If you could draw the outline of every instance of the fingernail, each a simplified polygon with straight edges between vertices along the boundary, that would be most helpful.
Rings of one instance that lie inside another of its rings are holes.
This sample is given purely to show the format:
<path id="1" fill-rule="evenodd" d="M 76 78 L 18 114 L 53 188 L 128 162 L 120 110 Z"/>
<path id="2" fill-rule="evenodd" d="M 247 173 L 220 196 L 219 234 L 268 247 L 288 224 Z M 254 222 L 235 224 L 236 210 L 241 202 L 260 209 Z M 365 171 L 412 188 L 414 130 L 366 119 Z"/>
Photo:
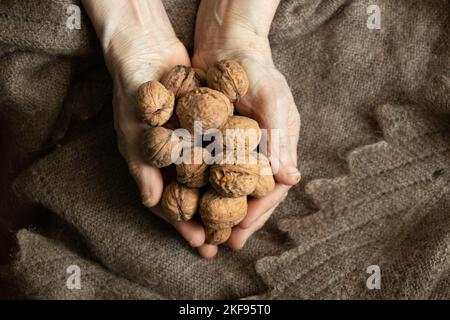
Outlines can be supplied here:
<path id="1" fill-rule="evenodd" d="M 190 241 L 188 242 L 191 247 L 195 248 L 199 247 L 195 245 L 195 241 Z"/>
<path id="2" fill-rule="evenodd" d="M 301 175 L 298 169 L 293 167 L 293 168 L 288 169 L 288 176 L 293 178 L 297 181 L 296 182 L 300 181 L 301 177 Z"/>

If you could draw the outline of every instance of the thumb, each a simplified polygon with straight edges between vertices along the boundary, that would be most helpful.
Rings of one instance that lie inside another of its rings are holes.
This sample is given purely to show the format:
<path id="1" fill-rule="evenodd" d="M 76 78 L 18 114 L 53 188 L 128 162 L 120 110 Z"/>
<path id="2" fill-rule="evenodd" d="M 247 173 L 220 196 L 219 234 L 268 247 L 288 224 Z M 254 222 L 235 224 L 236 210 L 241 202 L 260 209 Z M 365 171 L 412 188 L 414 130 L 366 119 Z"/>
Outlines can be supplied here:
<path id="1" fill-rule="evenodd" d="M 301 176 L 297 166 L 297 159 L 293 157 L 293 153 L 291 151 L 291 143 L 288 130 L 287 128 L 279 128 L 273 128 L 268 134 L 270 135 L 268 147 L 267 147 L 273 173 L 277 182 L 286 185 L 296 185 L 300 180 Z"/>
<path id="2" fill-rule="evenodd" d="M 163 187 L 163 180 L 159 169 L 146 163 L 142 157 L 140 148 L 142 137 L 146 129 L 146 125 L 140 122 L 134 111 L 136 108 L 128 108 L 133 105 L 132 100 L 125 104 L 122 100 L 120 103 L 114 103 L 114 125 L 118 140 L 118 149 L 127 162 L 129 171 L 131 175 L 134 179 L 137 185 L 142 198 L 142 203 L 147 207 L 153 207 L 159 202 L 162 195 Z"/>
<path id="3" fill-rule="evenodd" d="M 265 99 L 265 104 L 263 108 L 263 112 L 259 112 L 256 117 L 263 131 L 262 139 L 260 145 L 262 148 L 262 152 L 267 154 L 270 161 L 275 178 L 278 183 L 291 186 L 297 184 L 300 180 L 301 176 L 297 166 L 297 148 L 299 125 L 299 119 L 297 122 L 297 113 L 288 112 L 291 108 L 289 99 L 271 96 Z M 296 133 L 292 136 L 291 132 Z"/>
<path id="4" fill-rule="evenodd" d="M 163 182 L 161 174 L 158 168 L 153 167 L 146 164 L 138 160 L 132 160 L 128 162 L 129 172 L 135 180 L 140 192 L 142 200 L 143 205 L 150 208 L 156 206 L 159 202 L 161 198 L 163 190 Z"/>

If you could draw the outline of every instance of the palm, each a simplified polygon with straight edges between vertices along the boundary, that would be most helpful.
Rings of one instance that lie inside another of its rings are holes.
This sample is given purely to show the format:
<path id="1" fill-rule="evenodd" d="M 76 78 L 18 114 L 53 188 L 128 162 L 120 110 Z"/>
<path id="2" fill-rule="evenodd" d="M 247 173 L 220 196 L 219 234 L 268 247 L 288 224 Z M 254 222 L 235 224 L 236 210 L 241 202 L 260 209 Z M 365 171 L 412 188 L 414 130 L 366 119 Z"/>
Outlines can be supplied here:
<path id="1" fill-rule="evenodd" d="M 119 150 L 128 162 L 131 172 L 135 178 L 138 173 L 135 168 L 141 170 L 143 165 L 138 148 L 141 135 L 146 128 L 137 116 L 136 111 L 137 110 L 135 98 L 136 91 L 141 84 L 150 80 L 158 79 L 171 68 L 178 64 L 189 64 L 189 57 L 184 47 L 178 40 L 164 44 L 159 44 L 156 49 L 148 46 L 145 39 L 140 40 L 134 40 L 132 45 L 128 45 L 127 50 L 121 50 L 119 57 L 114 62 L 115 70 L 111 70 L 114 80 L 114 97 L 113 102 L 115 126 L 118 137 Z M 152 192 L 154 198 L 148 203 L 154 205 L 157 201 L 162 191 L 162 185 Z M 158 170 L 159 181 L 161 180 Z"/>
<path id="2" fill-rule="evenodd" d="M 287 123 L 287 134 L 289 141 L 296 145 L 298 140 L 300 120 L 299 115 L 290 90 L 283 75 L 272 65 L 264 64 L 252 57 L 246 57 L 241 60 L 242 65 L 247 72 L 251 85 L 247 94 L 241 99 L 237 105 L 238 111 L 242 114 L 248 116 L 257 120 L 263 129 L 277 129 L 286 128 Z M 284 150 L 291 154 L 292 157 L 296 159 L 296 148 Z"/>
<path id="3" fill-rule="evenodd" d="M 151 47 L 142 40 L 142 43 L 137 43 L 126 52 L 121 54 L 119 61 L 115 62 L 119 70 L 115 70 L 120 77 L 121 82 L 126 86 L 126 93 L 131 95 L 135 92 L 127 92 L 137 90 L 137 87 L 144 82 L 155 79 L 159 79 L 162 75 L 176 65 L 190 65 L 190 61 L 188 53 L 182 43 L 177 40 L 165 43 L 159 43 L 155 49 Z"/>
<path id="4" fill-rule="evenodd" d="M 129 169 L 137 184 L 145 206 L 149 207 L 153 213 L 159 215 L 159 208 L 155 207 L 161 197 L 163 189 L 163 180 L 160 170 L 143 162 L 139 149 L 141 137 L 147 126 L 137 117 L 135 95 L 138 88 L 141 84 L 149 80 L 158 79 L 169 70 L 177 65 L 190 65 L 190 60 L 187 52 L 182 43 L 177 40 L 165 43 L 158 43 L 157 48 L 152 48 L 147 45 L 146 39 L 134 41 L 132 45 L 127 46 L 126 50 L 122 50 L 114 62 L 114 70 L 110 70 L 114 80 L 114 97 L 113 102 L 115 127 L 118 138 L 118 146 L 121 153 L 128 162 Z M 191 245 L 199 248 L 204 256 L 212 256 L 216 252 L 210 253 L 209 248 L 203 248 L 205 235 L 201 225 L 192 221 L 174 223 L 174 226 Z"/>
<path id="5" fill-rule="evenodd" d="M 280 142 L 275 149 L 268 146 L 268 150 L 277 182 L 275 190 L 270 194 L 262 199 L 253 199 L 249 201 L 249 207 L 247 215 L 240 225 L 234 228 L 228 244 L 234 249 L 240 249 L 253 232 L 261 228 L 277 206 L 285 197 L 291 185 L 297 182 L 286 169 L 286 164 L 297 165 L 297 145 L 299 137 L 300 123 L 300 117 L 291 92 L 283 75 L 274 67 L 270 55 L 265 55 L 260 52 L 236 50 L 222 50 L 221 49 L 194 55 L 193 66 L 205 70 L 217 60 L 232 59 L 239 61 L 248 74 L 250 85 L 249 90 L 245 96 L 240 99 L 236 106 L 237 110 L 242 114 L 257 120 L 262 129 L 276 129 L 280 135 Z"/>

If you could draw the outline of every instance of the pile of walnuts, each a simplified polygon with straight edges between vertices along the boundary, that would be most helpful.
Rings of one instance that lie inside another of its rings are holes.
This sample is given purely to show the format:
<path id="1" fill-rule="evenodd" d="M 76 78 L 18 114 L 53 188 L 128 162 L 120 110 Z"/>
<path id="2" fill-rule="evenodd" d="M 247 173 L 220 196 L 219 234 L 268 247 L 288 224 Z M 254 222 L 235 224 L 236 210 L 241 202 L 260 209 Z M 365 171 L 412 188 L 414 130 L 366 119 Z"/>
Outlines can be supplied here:
<path id="1" fill-rule="evenodd" d="M 219 244 L 227 241 L 231 233 L 231 228 L 243 220 L 247 211 L 247 196 L 258 198 L 264 197 L 274 189 L 275 183 L 268 159 L 261 153 L 256 152 L 261 136 L 260 128 L 255 120 L 234 113 L 234 104 L 248 91 L 249 81 L 244 69 L 236 61 L 226 60 L 215 63 L 205 75 L 201 70 L 185 66 L 176 66 L 159 81 L 150 81 L 141 85 L 137 94 L 137 103 L 141 117 L 150 126 L 144 134 L 142 144 L 142 153 L 145 160 L 150 164 L 160 168 L 175 165 L 176 180 L 166 185 L 160 203 L 166 219 L 170 221 L 186 221 L 192 219 L 198 211 L 206 231 L 206 242 L 210 244 Z M 202 133 L 212 129 L 219 130 L 222 135 L 223 153 L 237 153 L 237 148 L 244 152 L 244 161 L 220 161 L 212 164 L 205 161 L 212 156 L 203 145 L 198 145 L 191 141 L 187 142 L 174 133 L 175 129 L 182 128 L 193 134 L 196 125 L 200 120 Z M 226 143 L 229 133 L 238 131 L 244 135 L 248 132 L 256 132 L 256 139 L 244 139 L 244 145 Z M 184 159 L 188 158 L 191 160 L 173 163 L 174 155 Z M 189 154 L 186 154 L 186 143 L 189 144 Z"/>

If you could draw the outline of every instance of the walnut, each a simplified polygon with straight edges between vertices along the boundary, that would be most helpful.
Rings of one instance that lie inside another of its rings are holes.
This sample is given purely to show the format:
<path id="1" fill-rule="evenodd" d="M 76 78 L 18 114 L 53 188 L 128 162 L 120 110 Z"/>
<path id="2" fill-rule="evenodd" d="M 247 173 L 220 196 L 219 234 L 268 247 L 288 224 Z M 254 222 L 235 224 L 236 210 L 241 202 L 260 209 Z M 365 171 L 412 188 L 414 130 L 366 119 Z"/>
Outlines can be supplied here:
<path id="1" fill-rule="evenodd" d="M 273 191 L 276 186 L 269 160 L 263 155 L 256 152 L 261 138 L 261 131 L 256 120 L 234 114 L 234 103 L 248 91 L 249 80 L 245 71 L 238 62 L 231 60 L 223 60 L 214 64 L 205 75 L 201 70 L 179 65 L 168 72 L 160 81 L 149 81 L 139 87 L 136 98 L 141 116 L 150 127 L 144 133 L 141 145 L 143 159 L 152 165 L 161 168 L 165 181 L 171 182 L 165 186 L 160 203 L 163 218 L 173 223 L 192 219 L 198 210 L 205 230 L 206 243 L 217 245 L 226 242 L 232 234 L 232 228 L 240 223 L 246 215 L 248 207 L 247 196 L 261 198 Z M 203 136 L 209 128 L 219 130 L 207 133 L 215 139 L 214 150 L 207 151 L 203 144 L 194 144 L 196 138 L 191 136 L 195 131 L 196 121 L 201 125 Z M 219 161 L 210 166 L 211 160 Z M 209 87 L 202 87 L 206 81 Z M 187 129 L 191 135 L 185 135 Z M 186 129 L 183 133 L 178 128 Z M 219 131 L 223 135 L 216 135 Z M 203 190 L 207 191 L 202 195 Z"/>
<path id="2" fill-rule="evenodd" d="M 187 66 L 177 65 L 170 71 L 164 76 L 161 82 L 165 87 L 175 95 L 175 98 L 179 98 L 186 93 L 194 89 L 202 87 L 205 82 L 205 78 L 206 76 L 203 71 L 199 69 L 193 68 Z"/>
<path id="3" fill-rule="evenodd" d="M 191 91 L 180 98 L 176 106 L 176 113 L 182 127 L 192 132 L 194 131 L 194 121 L 201 121 L 202 127 L 204 131 L 213 128 L 220 129 L 227 121 L 229 116 L 233 114 L 233 106 L 227 98 L 226 96 L 219 92 L 208 88 L 200 88 Z"/>
<path id="4" fill-rule="evenodd" d="M 190 153 L 188 156 L 189 159 L 185 159 L 185 157 L 183 154 L 183 162 L 176 165 L 177 181 L 182 183 L 191 188 L 199 188 L 204 186 L 208 184 L 209 174 L 209 166 L 205 162 L 206 157 L 208 153 L 206 150 L 200 147 L 189 147 Z"/>
<path id="5" fill-rule="evenodd" d="M 270 162 L 264 154 L 258 153 L 258 160 L 260 173 L 257 184 L 255 190 L 251 194 L 251 196 L 257 198 L 261 198 L 267 195 L 274 190 L 275 186 L 275 181 L 273 177 L 272 170 Z"/>
<path id="6" fill-rule="evenodd" d="M 146 130 L 143 137 L 142 144 L 142 157 L 150 164 L 160 168 L 168 166 L 174 162 L 181 154 L 184 145 L 184 141 L 175 135 L 174 131 L 163 127 L 154 127 Z"/>
<path id="7" fill-rule="evenodd" d="M 176 182 L 172 182 L 166 186 L 163 192 L 161 200 L 161 206 L 166 217 L 169 221 L 173 222 L 190 220 L 197 211 L 200 195 L 200 191 L 196 189 L 189 188 L 183 185 Z"/>
<path id="8" fill-rule="evenodd" d="M 221 130 L 226 150 L 229 150 L 231 145 L 234 153 L 230 155 L 237 158 L 243 152 L 249 153 L 247 152 L 254 150 L 258 146 L 261 136 L 261 132 L 258 123 L 254 120 L 250 118 L 242 116 L 231 116 Z"/>
<path id="9" fill-rule="evenodd" d="M 247 212 L 247 199 L 245 196 L 241 197 L 231 198 L 224 197 L 211 188 L 200 198 L 200 216 L 205 226 L 214 229 L 219 230 L 233 227 L 243 220 Z"/>
<path id="10" fill-rule="evenodd" d="M 237 61 L 231 60 L 223 60 L 215 63 L 207 72 L 207 86 L 223 93 L 234 103 L 247 93 L 249 86 L 249 80 L 245 71 Z"/>
<path id="11" fill-rule="evenodd" d="M 217 229 L 213 229 L 209 227 L 205 227 L 206 238 L 205 242 L 209 244 L 217 245 L 226 242 L 229 238 L 231 234 L 232 229 L 231 228 Z"/>
<path id="12" fill-rule="evenodd" d="M 173 93 L 169 91 L 158 81 L 150 81 L 143 84 L 138 88 L 137 95 L 137 103 L 140 115 L 143 120 L 151 126 L 160 126 L 169 120 L 173 113 L 175 99 Z"/>
<path id="13" fill-rule="evenodd" d="M 214 189 L 222 195 L 226 197 L 239 197 L 249 195 L 255 190 L 259 177 L 259 166 L 256 159 L 250 156 L 247 161 L 241 163 L 237 162 L 233 164 L 228 164 L 225 162 L 212 165 L 210 169 L 210 176 L 209 180 Z"/>

